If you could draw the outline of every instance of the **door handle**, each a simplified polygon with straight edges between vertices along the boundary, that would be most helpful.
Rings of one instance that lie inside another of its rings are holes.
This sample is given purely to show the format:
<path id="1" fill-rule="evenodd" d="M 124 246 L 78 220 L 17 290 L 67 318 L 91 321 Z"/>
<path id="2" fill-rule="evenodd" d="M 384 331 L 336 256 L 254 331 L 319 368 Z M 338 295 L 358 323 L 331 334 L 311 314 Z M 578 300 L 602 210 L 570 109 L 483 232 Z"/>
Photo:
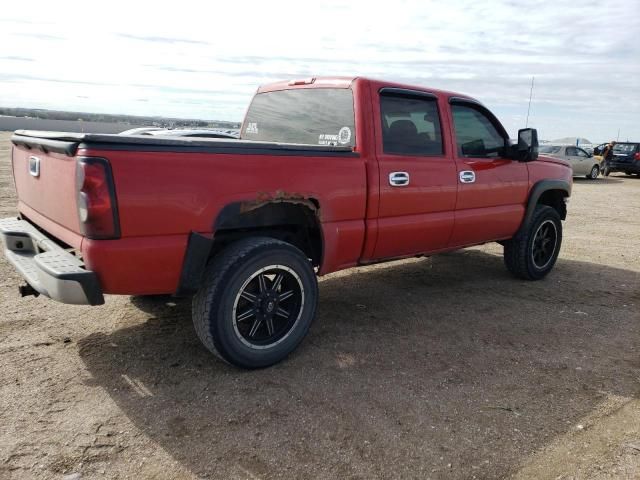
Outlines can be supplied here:
<path id="1" fill-rule="evenodd" d="M 408 172 L 391 172 L 389 175 L 389 184 L 396 187 L 409 185 L 410 178 Z"/>
<path id="2" fill-rule="evenodd" d="M 474 171 L 460 171 L 459 174 L 459 179 L 461 183 L 474 183 L 476 179 L 476 176 Z"/>

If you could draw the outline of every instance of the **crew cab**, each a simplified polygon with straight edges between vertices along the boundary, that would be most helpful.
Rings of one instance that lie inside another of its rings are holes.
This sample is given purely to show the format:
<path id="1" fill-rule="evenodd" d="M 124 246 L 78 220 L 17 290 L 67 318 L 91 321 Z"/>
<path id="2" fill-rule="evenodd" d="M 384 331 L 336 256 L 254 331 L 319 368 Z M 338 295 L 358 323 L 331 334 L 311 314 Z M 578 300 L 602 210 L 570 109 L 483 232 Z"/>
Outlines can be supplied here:
<path id="1" fill-rule="evenodd" d="M 515 146 L 497 118 L 477 100 L 462 94 L 371 79 L 334 77 L 284 81 L 259 88 L 248 109 L 238 140 L 17 131 L 12 138 L 12 162 L 20 216 L 0 221 L 0 231 L 5 255 L 25 279 L 21 294 L 41 294 L 65 303 L 100 305 L 106 294 L 192 296 L 194 328 L 206 348 L 228 362 L 244 368 L 266 367 L 285 358 L 302 340 L 314 319 L 318 297 L 317 276 L 351 267 L 406 257 L 431 255 L 489 242 L 502 243 L 506 268 L 518 278 L 541 280 L 554 267 L 562 242 L 562 226 L 572 185 L 572 169 L 561 159 L 539 156 L 536 130 L 520 129 Z"/>

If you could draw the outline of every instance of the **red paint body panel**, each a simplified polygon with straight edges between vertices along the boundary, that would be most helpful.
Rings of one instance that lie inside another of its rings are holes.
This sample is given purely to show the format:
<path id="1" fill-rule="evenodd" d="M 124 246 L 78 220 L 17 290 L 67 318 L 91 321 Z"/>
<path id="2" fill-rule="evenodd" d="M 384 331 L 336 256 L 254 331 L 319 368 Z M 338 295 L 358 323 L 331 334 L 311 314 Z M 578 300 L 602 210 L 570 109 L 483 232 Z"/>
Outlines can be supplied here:
<path id="1" fill-rule="evenodd" d="M 450 242 L 451 247 L 461 246 L 508 238 L 516 232 L 522 221 L 529 192 L 529 177 L 526 163 L 505 159 L 487 159 L 455 158 L 459 171 L 473 171 L 477 177 L 475 183 L 465 184 L 459 182 L 455 219 L 455 224 Z"/>
<path id="2" fill-rule="evenodd" d="M 46 217 L 39 212 L 30 207 L 20 200 L 18 203 L 18 209 L 22 214 L 24 216 L 50 234 L 70 246 L 79 250 L 81 246 L 84 237 L 80 234 L 73 231 L 64 226 L 57 223 Z"/>
<path id="3" fill-rule="evenodd" d="M 65 227 L 75 233 L 80 233 L 80 225 L 76 205 L 76 159 L 62 154 L 28 150 L 21 148 L 14 148 L 12 158 L 16 189 L 19 194 L 19 202 L 54 223 Z M 31 156 L 38 157 L 40 166 L 40 175 L 36 178 L 29 173 L 29 160 Z"/>
<path id="4" fill-rule="evenodd" d="M 364 219 L 366 192 L 365 166 L 362 159 L 354 157 L 302 157 L 257 155 L 154 152 L 101 151 L 88 149 L 81 151 L 83 155 L 104 157 L 109 159 L 112 168 L 120 213 L 120 225 L 123 237 L 187 234 L 191 231 L 206 233 L 213 232 L 213 225 L 222 208 L 232 202 L 254 200 L 259 196 L 276 196 L 277 192 L 295 193 L 316 199 L 321 206 L 321 218 L 323 222 Z"/>
<path id="5" fill-rule="evenodd" d="M 536 182 L 546 179 L 560 179 L 571 183 L 571 169 L 564 163 L 544 159 L 526 164 L 505 159 L 479 159 L 457 158 L 448 98 L 465 96 L 443 91 L 360 78 L 318 78 L 312 82 L 291 86 L 288 81 L 261 87 L 258 92 L 295 88 L 349 88 L 353 89 L 356 136 L 355 156 L 298 156 L 233 153 L 201 153 L 173 151 L 168 147 L 159 151 L 119 150 L 90 144 L 82 145 L 75 155 L 107 158 L 113 175 L 122 238 L 111 240 L 91 240 L 81 236 L 76 201 L 75 172 L 76 158 L 54 153 L 41 155 L 41 178 L 31 177 L 27 167 L 32 151 L 15 146 L 13 160 L 20 211 L 34 223 L 80 252 L 88 268 L 96 272 L 105 293 L 124 294 L 174 293 L 178 286 L 190 231 L 213 237 L 215 220 L 226 205 L 286 194 L 313 199 L 318 204 L 323 240 L 323 257 L 320 274 L 388 258 L 434 253 L 513 236 L 522 222 L 529 193 Z M 382 151 L 379 90 L 385 86 L 430 92 L 437 95 L 445 154 L 431 157 L 388 155 Z M 411 183 L 407 188 L 392 188 L 387 178 L 392 171 L 410 171 Z M 473 184 L 461 184 L 457 178 L 461 170 L 473 170 L 478 180 Z"/>
<path id="6" fill-rule="evenodd" d="M 84 239 L 81 248 L 82 256 L 88 269 L 96 272 L 104 293 L 138 295 L 172 293 L 176 291 L 182 267 L 184 255 L 187 243 L 187 235 L 161 235 L 163 236 L 124 238 L 113 240 L 94 240 Z"/>
<path id="7" fill-rule="evenodd" d="M 561 159 L 540 156 L 536 162 L 531 162 L 527 164 L 529 171 L 529 186 L 532 187 L 538 182 L 547 179 L 559 179 L 567 181 L 571 186 L 572 178 L 572 171 L 569 163 Z"/>
<path id="8" fill-rule="evenodd" d="M 354 256 L 354 252 L 360 252 L 364 241 L 365 231 L 362 220 L 354 220 L 352 221 L 333 222 L 323 224 L 323 232 L 324 254 L 326 261 L 323 262 L 319 273 L 324 274 L 355 266 L 359 263 L 359 256 Z"/>
<path id="9" fill-rule="evenodd" d="M 524 216 L 525 210 L 524 205 L 509 204 L 484 208 L 467 209 L 456 211 L 454 231 L 448 248 L 452 249 L 510 238 L 516 233 Z"/>

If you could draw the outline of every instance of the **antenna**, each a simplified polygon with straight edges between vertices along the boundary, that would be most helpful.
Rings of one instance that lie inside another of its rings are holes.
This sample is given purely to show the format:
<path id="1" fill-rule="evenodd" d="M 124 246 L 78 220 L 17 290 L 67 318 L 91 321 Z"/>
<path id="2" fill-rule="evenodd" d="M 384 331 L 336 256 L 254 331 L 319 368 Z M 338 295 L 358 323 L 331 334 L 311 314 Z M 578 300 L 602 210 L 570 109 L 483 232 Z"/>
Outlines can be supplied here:
<path id="1" fill-rule="evenodd" d="M 531 104 L 533 88 L 534 86 L 534 76 L 532 76 L 532 80 L 531 84 L 530 95 L 527 113 L 525 128 L 529 127 L 528 126 L 528 122 Z"/>

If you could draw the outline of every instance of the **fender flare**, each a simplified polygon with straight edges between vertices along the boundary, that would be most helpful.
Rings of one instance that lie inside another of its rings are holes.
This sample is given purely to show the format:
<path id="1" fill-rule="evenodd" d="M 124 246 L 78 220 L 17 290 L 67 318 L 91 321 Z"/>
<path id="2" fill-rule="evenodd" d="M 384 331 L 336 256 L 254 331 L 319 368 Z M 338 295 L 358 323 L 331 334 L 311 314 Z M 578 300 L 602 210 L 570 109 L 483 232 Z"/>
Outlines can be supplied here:
<path id="1" fill-rule="evenodd" d="M 213 246 L 213 239 L 193 231 L 191 231 L 188 238 L 183 264 L 178 285 L 174 295 L 178 297 L 183 296 L 187 296 L 196 293 L 200 287 L 209 256 Z"/>
<path id="2" fill-rule="evenodd" d="M 213 222 L 212 227 L 213 232 L 223 232 L 227 230 L 235 230 L 265 228 L 286 224 L 290 219 L 287 210 L 293 207 L 303 207 L 312 212 L 318 223 L 320 233 L 323 237 L 323 231 L 319 216 L 319 207 L 314 199 L 297 197 L 289 198 L 269 198 L 257 200 L 237 201 L 228 204 L 221 209 Z M 193 294 L 200 288 L 208 260 L 214 248 L 214 235 L 205 235 L 191 230 L 188 237 L 181 273 L 175 296 L 184 296 Z M 320 251 L 320 263 L 324 253 Z M 321 247 L 325 244 L 322 238 Z"/>
<path id="3" fill-rule="evenodd" d="M 530 222 L 540 198 L 546 191 L 556 190 L 564 192 L 564 197 L 569 197 L 571 193 L 571 187 L 570 183 L 564 180 L 542 180 L 534 184 L 528 198 L 524 217 L 521 225 L 515 236 L 520 235 L 522 231 Z M 562 219 L 566 219 L 566 214 Z"/>

